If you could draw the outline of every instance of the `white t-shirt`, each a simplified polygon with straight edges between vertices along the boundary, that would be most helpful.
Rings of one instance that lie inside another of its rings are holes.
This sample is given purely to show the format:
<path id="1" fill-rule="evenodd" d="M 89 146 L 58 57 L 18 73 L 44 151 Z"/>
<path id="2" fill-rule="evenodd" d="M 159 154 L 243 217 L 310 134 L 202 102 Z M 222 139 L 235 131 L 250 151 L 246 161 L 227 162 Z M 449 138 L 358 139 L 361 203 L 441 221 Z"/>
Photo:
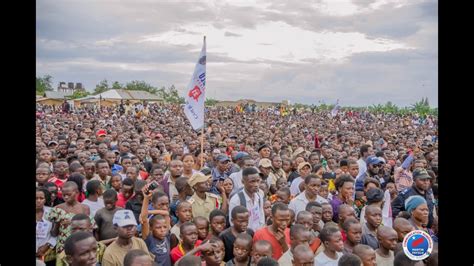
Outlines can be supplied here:
<path id="1" fill-rule="evenodd" d="M 367 163 L 363 160 L 365 159 L 361 158 L 357 161 L 359 167 L 359 171 L 357 177 L 358 178 L 364 174 L 367 170 Z"/>
<path id="2" fill-rule="evenodd" d="M 315 258 L 314 262 L 314 266 L 338 266 L 338 262 L 340 258 L 343 254 L 342 252 L 336 252 L 337 258 L 336 260 L 329 258 L 324 252 L 320 252 Z"/>
<path id="3" fill-rule="evenodd" d="M 292 182 L 290 187 L 290 191 L 292 196 L 295 196 L 301 192 L 299 188 L 300 183 L 305 181 L 304 180 L 300 175 L 299 177 L 295 178 Z"/>
<path id="4" fill-rule="evenodd" d="M 230 178 L 233 182 L 233 189 L 231 193 L 237 192 L 238 190 L 244 186 L 242 182 L 242 174 L 243 170 L 241 170 L 241 171 L 233 173 L 229 176 Z"/>
<path id="5" fill-rule="evenodd" d="M 89 206 L 90 210 L 90 216 L 93 217 L 94 217 L 96 212 L 100 209 L 105 207 L 103 199 L 100 196 L 96 202 L 88 200 L 88 199 L 83 200 L 82 204 Z"/>

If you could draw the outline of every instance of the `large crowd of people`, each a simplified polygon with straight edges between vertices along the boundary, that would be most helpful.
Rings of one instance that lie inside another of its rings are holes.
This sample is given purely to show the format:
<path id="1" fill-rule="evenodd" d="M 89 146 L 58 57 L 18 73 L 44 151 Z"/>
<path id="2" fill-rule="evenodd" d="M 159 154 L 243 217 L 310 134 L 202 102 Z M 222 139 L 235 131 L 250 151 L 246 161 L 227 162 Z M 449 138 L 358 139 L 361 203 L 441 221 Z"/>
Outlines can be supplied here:
<path id="1" fill-rule="evenodd" d="M 438 157 L 437 118 L 432 116 L 385 114 L 366 111 L 342 110 L 335 116 L 325 111 L 276 107 L 206 107 L 204 130 L 193 131 L 179 104 L 121 103 L 116 105 L 85 108 L 68 106 L 58 107 L 37 105 L 36 120 L 36 255 L 38 265 L 208 265 L 437 265 Z M 413 262 L 403 253 L 402 242 L 406 234 L 415 229 L 424 231 L 431 236 L 435 244 L 432 254 L 424 261 Z"/>

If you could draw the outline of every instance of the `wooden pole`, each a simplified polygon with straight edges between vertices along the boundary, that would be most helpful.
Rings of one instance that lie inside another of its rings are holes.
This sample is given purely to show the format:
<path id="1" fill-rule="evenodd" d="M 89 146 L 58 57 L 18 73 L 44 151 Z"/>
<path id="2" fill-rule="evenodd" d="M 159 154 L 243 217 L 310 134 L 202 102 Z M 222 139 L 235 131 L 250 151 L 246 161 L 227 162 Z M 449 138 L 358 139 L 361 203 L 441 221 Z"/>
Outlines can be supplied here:
<path id="1" fill-rule="evenodd" d="M 201 158 L 200 167 L 202 170 L 203 166 L 203 154 L 204 146 L 203 148 L 204 144 L 204 126 L 203 124 L 201 131 Z"/>

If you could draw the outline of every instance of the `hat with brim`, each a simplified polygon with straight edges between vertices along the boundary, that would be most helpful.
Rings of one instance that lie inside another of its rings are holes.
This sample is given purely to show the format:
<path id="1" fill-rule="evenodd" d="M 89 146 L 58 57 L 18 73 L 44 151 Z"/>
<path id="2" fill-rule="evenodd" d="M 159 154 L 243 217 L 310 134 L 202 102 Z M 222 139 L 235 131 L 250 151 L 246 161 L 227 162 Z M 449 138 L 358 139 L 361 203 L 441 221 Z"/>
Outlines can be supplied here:
<path id="1" fill-rule="evenodd" d="M 102 136 L 106 136 L 107 134 L 106 130 L 102 129 L 101 129 L 97 131 L 96 136 L 98 137 Z"/>
<path id="2" fill-rule="evenodd" d="M 216 159 L 217 161 L 221 162 L 230 161 L 230 159 L 227 155 L 223 154 L 219 154 Z"/>
<path id="3" fill-rule="evenodd" d="M 137 226 L 137 223 L 134 215 L 132 211 L 130 210 L 120 210 L 116 211 L 113 217 L 113 224 L 119 226 L 119 227 L 123 227 L 131 225 L 133 225 Z"/>
<path id="4" fill-rule="evenodd" d="M 245 152 L 239 152 L 235 155 L 234 159 L 235 157 L 235 160 L 239 160 L 246 156 L 250 155 L 249 154 Z"/>
<path id="5" fill-rule="evenodd" d="M 272 164 L 270 160 L 266 158 L 264 158 L 260 160 L 258 164 L 258 168 L 259 167 L 267 168 L 272 167 Z"/>
<path id="6" fill-rule="evenodd" d="M 298 148 L 294 151 L 292 155 L 293 159 L 300 154 L 304 152 L 304 148 L 300 147 Z"/>
<path id="7" fill-rule="evenodd" d="M 204 175 L 204 174 L 200 172 L 196 172 L 189 178 L 188 183 L 191 187 L 192 187 L 198 183 L 203 182 L 204 182 L 208 181 L 211 176 L 212 175 Z"/>
<path id="8" fill-rule="evenodd" d="M 367 165 L 373 164 L 371 165 L 376 164 L 383 163 L 383 161 L 378 158 L 380 157 L 373 156 L 369 156 L 366 161 Z"/>
<path id="9" fill-rule="evenodd" d="M 58 142 L 54 141 L 50 141 L 48 142 L 48 146 L 54 145 L 52 144 L 58 145 Z"/>
<path id="10" fill-rule="evenodd" d="M 413 172 L 413 179 L 430 179 L 432 178 L 428 173 L 426 169 L 420 168 L 416 168 Z"/>
<path id="11" fill-rule="evenodd" d="M 311 171 L 312 169 L 312 168 L 310 164 L 311 163 L 305 162 L 303 162 L 299 164 L 297 169 L 298 171 L 299 172 L 303 167 L 308 166 Z"/>

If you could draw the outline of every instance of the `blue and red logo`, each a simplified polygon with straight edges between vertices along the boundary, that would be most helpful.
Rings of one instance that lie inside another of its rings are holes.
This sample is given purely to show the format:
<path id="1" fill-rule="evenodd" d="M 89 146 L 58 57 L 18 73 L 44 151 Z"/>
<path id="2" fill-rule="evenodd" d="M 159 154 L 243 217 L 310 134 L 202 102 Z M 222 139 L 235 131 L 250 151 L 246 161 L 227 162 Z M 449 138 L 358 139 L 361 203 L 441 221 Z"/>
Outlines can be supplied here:
<path id="1" fill-rule="evenodd" d="M 403 248 L 404 252 L 410 259 L 415 260 L 422 260 L 426 258 L 431 254 L 433 247 L 433 241 L 430 235 L 424 231 L 420 230 L 414 230 L 407 234 L 404 239 L 403 244 Z"/>

